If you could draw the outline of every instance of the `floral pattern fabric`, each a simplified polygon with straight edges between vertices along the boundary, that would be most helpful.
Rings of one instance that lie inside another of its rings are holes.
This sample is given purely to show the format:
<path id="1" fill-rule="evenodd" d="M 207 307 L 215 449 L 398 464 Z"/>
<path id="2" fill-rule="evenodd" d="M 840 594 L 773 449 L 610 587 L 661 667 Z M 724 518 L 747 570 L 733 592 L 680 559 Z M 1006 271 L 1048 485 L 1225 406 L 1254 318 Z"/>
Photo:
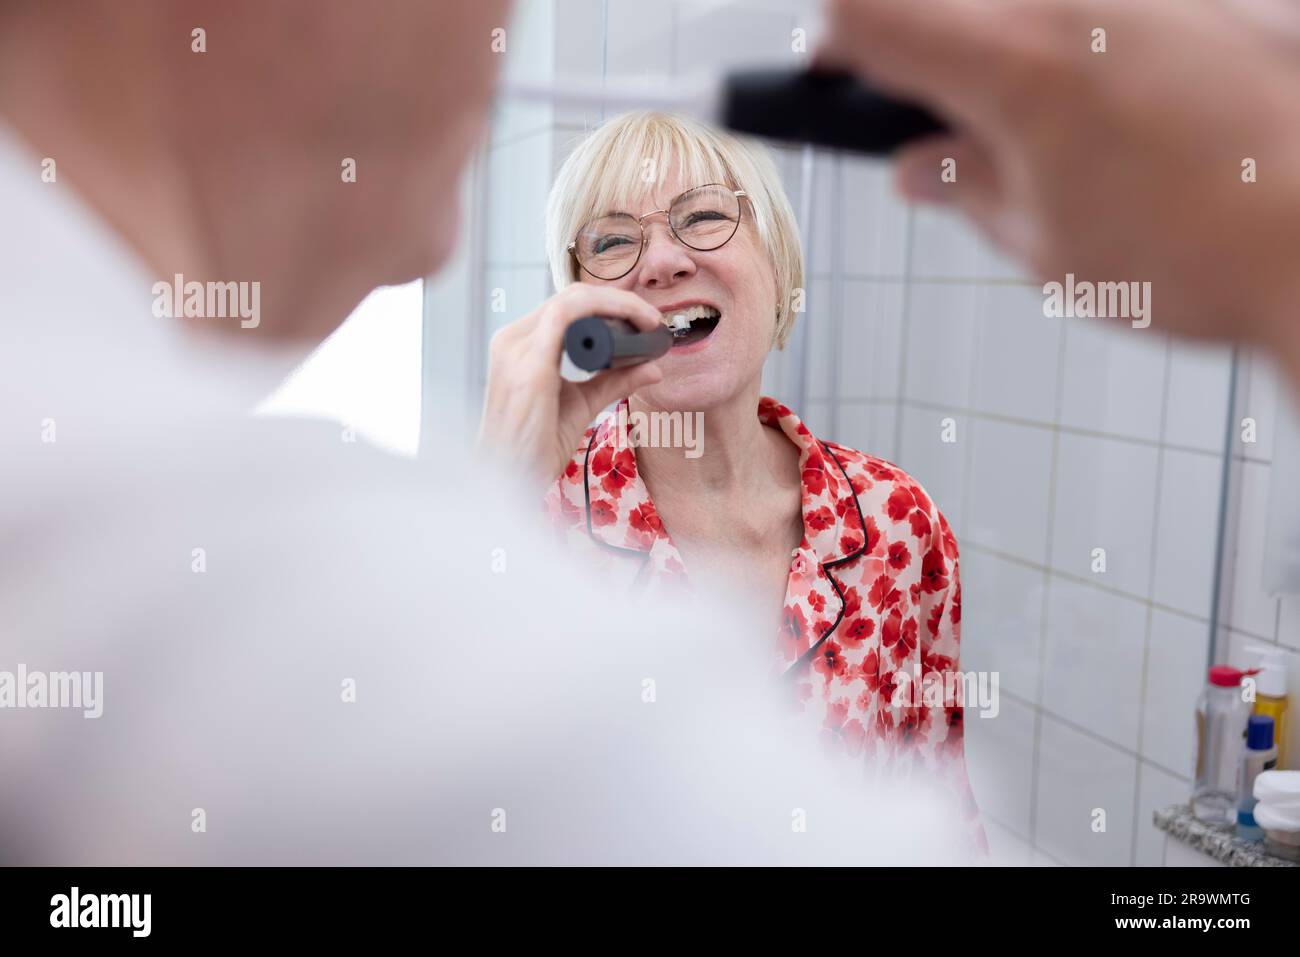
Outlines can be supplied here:
<path id="1" fill-rule="evenodd" d="M 792 556 L 783 613 L 772 648 L 773 663 L 789 680 L 792 706 L 814 721 L 824 745 L 874 767 L 939 785 L 959 804 L 965 837 L 976 853 L 987 854 L 987 844 L 964 765 L 963 706 L 949 697 L 940 703 L 918 693 L 926 682 L 959 672 L 961 601 L 957 542 L 947 522 L 917 481 L 892 463 L 834 443 L 817 440 L 791 410 L 770 397 L 760 400 L 757 416 L 766 427 L 779 428 L 799 449 L 804 537 Z M 681 558 L 638 472 L 634 450 L 618 440 L 618 407 L 598 418 L 545 498 L 547 511 L 575 547 L 606 556 L 608 564 L 625 567 L 631 584 L 690 583 Z"/>

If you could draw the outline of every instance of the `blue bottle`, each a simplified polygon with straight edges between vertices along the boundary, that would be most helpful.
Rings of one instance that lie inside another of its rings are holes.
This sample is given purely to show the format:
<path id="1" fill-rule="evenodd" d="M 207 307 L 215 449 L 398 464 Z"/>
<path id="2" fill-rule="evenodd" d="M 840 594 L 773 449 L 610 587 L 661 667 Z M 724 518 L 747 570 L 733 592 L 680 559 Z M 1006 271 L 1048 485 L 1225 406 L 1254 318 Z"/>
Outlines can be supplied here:
<path id="1" fill-rule="evenodd" d="M 1254 714 L 1248 718 L 1246 746 L 1242 754 L 1238 777 L 1237 833 L 1243 840 L 1260 841 L 1263 837 L 1262 829 L 1256 824 L 1253 812 L 1257 802 L 1253 794 L 1255 779 L 1263 771 L 1273 769 L 1277 762 L 1278 752 L 1274 744 L 1274 720 L 1270 716 Z"/>

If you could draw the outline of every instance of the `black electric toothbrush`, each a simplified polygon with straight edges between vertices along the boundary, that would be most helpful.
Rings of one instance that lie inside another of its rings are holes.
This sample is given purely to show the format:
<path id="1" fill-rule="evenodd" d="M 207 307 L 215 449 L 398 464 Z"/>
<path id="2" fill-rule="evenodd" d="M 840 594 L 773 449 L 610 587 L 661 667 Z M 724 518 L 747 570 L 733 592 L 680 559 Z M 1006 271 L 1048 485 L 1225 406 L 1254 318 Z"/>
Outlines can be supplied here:
<path id="1" fill-rule="evenodd" d="M 564 350 L 570 361 L 580 370 L 591 373 L 625 367 L 658 358 L 671 349 L 673 334 L 666 325 L 661 325 L 652 330 L 643 332 L 626 320 L 589 316 L 574 321 L 566 328 L 564 339 Z"/>

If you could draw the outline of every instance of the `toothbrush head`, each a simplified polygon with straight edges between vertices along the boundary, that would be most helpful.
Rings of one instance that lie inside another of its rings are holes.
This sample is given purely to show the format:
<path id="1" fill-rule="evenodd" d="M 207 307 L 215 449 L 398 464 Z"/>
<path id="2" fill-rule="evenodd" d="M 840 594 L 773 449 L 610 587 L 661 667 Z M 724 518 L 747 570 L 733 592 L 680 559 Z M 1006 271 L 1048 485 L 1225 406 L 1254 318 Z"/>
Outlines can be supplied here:
<path id="1" fill-rule="evenodd" d="M 678 313 L 666 318 L 665 323 L 675 338 L 679 338 L 683 337 L 689 333 L 691 326 L 690 321 L 684 313 Z"/>

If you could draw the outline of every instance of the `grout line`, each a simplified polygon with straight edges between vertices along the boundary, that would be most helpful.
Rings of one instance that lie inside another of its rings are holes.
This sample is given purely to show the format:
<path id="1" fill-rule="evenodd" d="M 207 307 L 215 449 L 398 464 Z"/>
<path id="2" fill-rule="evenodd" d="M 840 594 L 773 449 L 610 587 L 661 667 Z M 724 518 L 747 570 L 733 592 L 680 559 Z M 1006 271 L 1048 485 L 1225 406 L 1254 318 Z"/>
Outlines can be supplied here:
<path id="1" fill-rule="evenodd" d="M 973 417 L 967 414 L 961 428 L 967 433 L 966 441 L 962 449 L 962 460 L 960 480 L 962 488 L 961 511 L 961 530 L 963 537 L 967 529 L 972 493 L 972 482 L 975 431 Z M 974 358 L 968 379 L 966 406 L 973 409 L 977 387 L 979 371 L 978 357 L 984 334 L 987 330 L 987 324 L 976 319 L 972 339 L 972 357 Z M 981 301 L 977 296 L 974 303 L 974 316 L 979 316 Z"/>
<path id="2" fill-rule="evenodd" d="M 843 293 L 844 284 L 842 274 L 844 219 L 844 207 L 842 203 L 833 203 L 832 207 L 831 230 L 831 276 L 829 288 L 829 333 L 827 345 L 829 349 L 829 386 L 832 395 L 838 396 L 840 389 L 840 364 L 842 348 L 842 328 L 846 309 Z M 831 185 L 832 195 L 843 195 L 844 161 L 842 154 L 837 154 L 834 159 Z M 839 402 L 832 402 L 829 407 L 829 427 L 832 434 L 840 435 L 839 414 Z"/>
<path id="3" fill-rule="evenodd" d="M 919 285 L 993 286 L 1018 287 L 1040 291 L 1042 285 L 1034 281 L 1002 277 L 983 277 L 961 276 L 954 277 L 934 276 L 914 276 L 906 271 L 909 267 L 909 263 L 905 261 L 904 274 L 844 272 L 840 275 L 843 280 L 855 282 L 872 282 L 888 284 Z M 810 271 L 811 278 L 829 278 L 830 274 L 827 270 Z"/>
<path id="4" fill-rule="evenodd" d="M 1234 453 L 1232 456 L 1232 461 L 1247 464 L 1261 465 L 1271 467 L 1273 463 L 1272 458 L 1261 458 Z"/>
<path id="5" fill-rule="evenodd" d="M 1122 754 L 1185 783 L 1191 784 L 1191 777 L 1186 771 L 1178 772 L 1128 746 L 1123 745 L 1092 730 L 1057 712 L 1038 707 L 1022 695 L 1008 689 L 1000 688 L 998 693 L 1029 710 L 1033 710 L 1076 733 L 1110 749 Z"/>
<path id="6" fill-rule="evenodd" d="M 1037 846 L 1032 846 L 1031 851 L 1039 854 L 1046 858 L 1057 866 L 1064 867 L 1068 867 L 1072 865 Z M 1031 858 L 1030 866 L 1034 866 L 1032 859 L 1032 853 Z"/>
<path id="7" fill-rule="evenodd" d="M 1019 832 L 1015 826 L 1000 816 L 980 809 L 981 818 L 987 824 L 991 824 L 1000 830 L 1005 831 L 1014 840 L 1023 846 L 1028 856 L 1032 856 L 1033 848 L 1030 840 Z"/>
<path id="8" fill-rule="evenodd" d="M 967 539 L 961 544 L 964 550 L 978 552 L 1029 569 L 1045 572 L 1060 580 L 1092 588 L 1110 595 L 1200 624 L 1209 625 L 1209 619 L 1205 616 L 1143 597 L 1077 574 L 1046 565 Z"/>
<path id="9" fill-rule="evenodd" d="M 1252 631 L 1234 626 L 1220 623 L 1220 630 L 1227 633 L 1231 636 L 1236 636 L 1267 643 L 1274 642 L 1274 639 Z"/>
<path id="10" fill-rule="evenodd" d="M 608 53 L 609 17 L 609 0 L 602 0 L 601 7 L 602 24 L 601 29 L 601 72 L 602 90 L 606 85 L 608 77 Z M 605 104 L 602 100 L 600 108 L 600 122 L 603 124 L 607 117 Z"/>
<path id="11" fill-rule="evenodd" d="M 1220 473 L 1220 490 L 1216 532 L 1214 576 L 1212 582 L 1209 641 L 1207 651 L 1207 667 L 1212 666 L 1218 656 L 1218 638 L 1225 600 L 1231 609 L 1228 562 L 1231 549 L 1232 574 L 1235 578 L 1236 557 L 1240 510 L 1239 475 L 1237 484 L 1233 482 L 1234 472 L 1240 473 L 1244 469 L 1234 469 L 1233 450 L 1236 431 L 1235 421 L 1239 404 L 1240 374 L 1244 352 L 1234 345 L 1231 353 L 1224 444 L 1224 459 Z"/>
<path id="12" fill-rule="evenodd" d="M 1054 535 L 1060 434 L 1059 425 L 1060 413 L 1063 405 L 1065 356 L 1067 351 L 1068 327 L 1063 325 L 1058 340 L 1056 389 L 1054 398 L 1052 443 L 1048 479 L 1048 517 L 1046 530 L 1038 657 L 1038 670 L 1031 770 L 1032 792 L 1030 796 L 1032 845 L 1038 850 L 1038 796 L 1041 767 L 1040 753 L 1042 738 L 1042 724 L 1045 712 L 1043 705 L 1046 667 L 1045 663 L 1048 634 L 1052 575 L 1049 569 Z"/>
<path id="13" fill-rule="evenodd" d="M 1139 829 L 1141 817 L 1141 804 L 1143 763 L 1139 760 L 1136 764 L 1134 778 L 1133 807 L 1129 847 L 1129 867 L 1137 867 L 1137 854 L 1139 843 Z M 1142 728 L 1142 715 L 1139 711 L 1139 753 L 1140 755 Z M 1144 690 L 1145 688 L 1145 660 L 1146 656 L 1144 650 Z M 1148 620 L 1148 634 L 1151 627 Z"/>
<path id="14" fill-rule="evenodd" d="M 848 406 L 857 405 L 897 405 L 897 400 L 892 396 L 855 397 L 845 397 L 838 400 L 840 404 Z M 812 396 L 807 399 L 808 403 L 831 403 L 837 401 L 833 396 Z"/>
<path id="15" fill-rule="evenodd" d="M 904 226 L 904 281 L 901 294 L 900 311 L 902 325 L 900 331 L 899 364 L 896 391 L 897 408 L 895 413 L 893 447 L 892 451 L 895 459 L 902 459 L 903 413 L 903 398 L 905 393 L 908 350 L 908 342 L 910 337 L 911 281 L 913 255 L 915 206 L 908 203 Z M 964 529 L 954 529 L 955 533 Z"/>
<path id="16" fill-rule="evenodd" d="M 1172 450 L 1217 459 L 1224 454 L 1220 451 L 1216 451 L 1160 441 L 1050 422 L 1022 418 L 1001 413 L 989 412 L 904 397 L 900 404 L 935 411 L 942 411 L 991 421 L 1077 436 L 1117 441 L 1140 447 Z"/>
<path id="17" fill-rule="evenodd" d="M 1163 444 L 1167 430 L 1173 347 L 1170 339 L 1166 340 L 1159 433 L 1161 444 L 1157 451 L 1153 509 L 1153 531 L 1150 547 L 1141 671 L 1138 698 L 1137 723 L 1137 752 L 1141 754 L 1144 741 L 1148 673 L 1153 616 L 1154 588 L 1158 557 L 1160 503 L 1163 489 L 1165 449 Z M 1138 825 L 1141 784 L 1140 764 L 1134 779 L 1132 826 L 1130 838 L 1129 866 L 1135 865 L 1138 842 Z M 1207 644 L 1212 644 L 1212 634 L 1207 633 Z"/>

